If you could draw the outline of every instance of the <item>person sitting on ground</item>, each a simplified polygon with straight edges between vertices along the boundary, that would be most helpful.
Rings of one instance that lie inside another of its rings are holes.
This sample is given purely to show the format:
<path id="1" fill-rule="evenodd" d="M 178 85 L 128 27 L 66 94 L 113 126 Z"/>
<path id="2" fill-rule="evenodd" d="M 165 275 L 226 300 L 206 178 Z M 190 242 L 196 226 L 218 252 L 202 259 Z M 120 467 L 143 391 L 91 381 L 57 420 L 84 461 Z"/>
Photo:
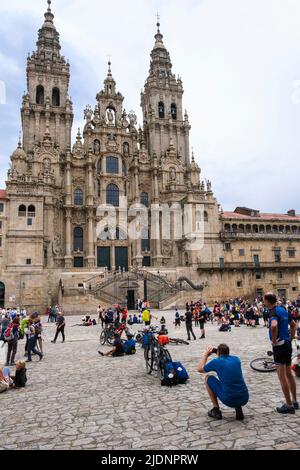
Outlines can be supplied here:
<path id="1" fill-rule="evenodd" d="M 10 384 L 11 386 L 12 381 L 9 376 L 10 375 L 5 374 L 5 373 L 4 369 L 0 367 L 0 393 L 2 393 L 9 390 Z"/>
<path id="2" fill-rule="evenodd" d="M 133 319 L 133 324 L 137 324 L 138 322 L 138 318 L 136 314 L 134 314 Z"/>
<path id="3" fill-rule="evenodd" d="M 132 315 L 129 315 L 128 321 L 126 322 L 130 325 L 133 325 L 133 320 Z"/>
<path id="4" fill-rule="evenodd" d="M 128 332 L 126 336 L 127 336 L 127 340 L 124 343 L 124 351 L 126 355 L 132 355 L 136 353 L 136 341 L 134 338 L 134 334 Z"/>
<path id="5" fill-rule="evenodd" d="M 27 381 L 26 370 L 26 366 L 25 362 L 19 361 L 16 364 L 16 372 L 15 376 L 10 376 L 13 382 L 11 386 L 12 388 L 21 389 L 25 388 Z"/>
<path id="6" fill-rule="evenodd" d="M 124 348 L 124 344 L 120 337 L 120 336 L 117 332 L 116 334 L 115 332 L 114 337 L 113 349 L 106 353 L 104 353 L 100 351 L 98 351 L 98 353 L 100 356 L 111 357 L 117 357 L 124 356 L 125 353 Z"/>
<path id="7" fill-rule="evenodd" d="M 208 412 L 208 416 L 218 420 L 222 419 L 222 413 L 219 406 L 218 398 L 225 406 L 236 409 L 236 420 L 243 420 L 244 418 L 242 407 L 248 403 L 249 399 L 249 394 L 248 389 L 243 377 L 240 358 L 236 356 L 231 356 L 229 347 L 225 344 L 220 344 L 216 350 L 210 347 L 206 351 L 203 358 L 200 362 L 198 368 L 199 373 L 217 372 L 218 378 L 211 375 L 206 375 L 206 388 L 213 405 L 213 409 Z M 217 358 L 207 363 L 209 356 L 214 353 L 217 353 Z"/>
<path id="8" fill-rule="evenodd" d="M 160 322 L 161 325 L 166 325 L 166 318 L 165 320 L 164 316 L 162 316 Z"/>
<path id="9" fill-rule="evenodd" d="M 142 317 L 140 314 L 138 317 L 138 324 L 142 324 L 143 322 L 142 321 Z"/>

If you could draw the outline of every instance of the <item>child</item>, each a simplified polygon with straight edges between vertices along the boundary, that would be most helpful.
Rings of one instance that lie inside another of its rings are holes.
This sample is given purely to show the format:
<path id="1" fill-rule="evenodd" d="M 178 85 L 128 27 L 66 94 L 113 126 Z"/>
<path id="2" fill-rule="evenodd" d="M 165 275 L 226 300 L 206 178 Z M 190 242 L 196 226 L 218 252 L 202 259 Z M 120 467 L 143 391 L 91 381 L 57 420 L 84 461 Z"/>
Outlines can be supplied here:
<path id="1" fill-rule="evenodd" d="M 26 371 L 26 367 L 25 362 L 19 361 L 16 364 L 16 372 L 15 376 L 10 376 L 13 381 L 12 388 L 21 389 L 25 388 L 27 381 Z"/>

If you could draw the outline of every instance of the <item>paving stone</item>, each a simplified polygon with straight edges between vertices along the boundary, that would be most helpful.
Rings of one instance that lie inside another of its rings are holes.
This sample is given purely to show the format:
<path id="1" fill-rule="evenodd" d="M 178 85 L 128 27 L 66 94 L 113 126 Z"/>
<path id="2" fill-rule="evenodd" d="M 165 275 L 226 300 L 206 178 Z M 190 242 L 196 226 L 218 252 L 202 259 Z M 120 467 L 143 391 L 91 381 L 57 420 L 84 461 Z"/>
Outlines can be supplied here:
<path id="1" fill-rule="evenodd" d="M 28 386 L 22 396 L 20 408 L 15 406 L 19 396 L 12 390 L 1 395 L 1 432 L 0 449 L 73 450 L 77 449 L 122 450 L 131 449 L 160 450 L 249 449 L 300 449 L 297 429 L 300 425 L 300 413 L 290 416 L 277 415 L 276 408 L 283 398 L 276 374 L 260 374 L 251 370 L 249 364 L 253 358 L 264 356 L 269 348 L 267 332 L 263 327 L 251 330 L 242 327 L 227 335 L 220 333 L 215 325 L 207 325 L 207 340 L 191 342 L 189 346 L 168 346 L 173 358 L 186 366 L 191 378 L 188 384 L 170 389 L 162 387 L 156 377 L 146 375 L 142 349 L 138 348 L 136 356 L 117 358 L 98 358 L 100 326 L 84 329 L 79 327 L 69 328 L 68 326 L 78 323 L 78 317 L 67 317 L 67 342 L 51 344 L 53 325 L 45 325 L 45 359 L 40 363 L 35 361 L 28 366 Z M 250 392 L 250 403 L 244 408 L 245 422 L 236 422 L 234 410 L 222 406 L 223 421 L 211 421 L 206 414 L 212 406 L 205 390 L 204 377 L 197 373 L 197 365 L 208 343 L 215 346 L 224 341 L 230 346 L 233 354 L 238 354 L 241 358 L 246 381 Z M 172 322 L 175 313 L 164 312 L 171 337 L 187 338 L 183 327 L 175 332 Z M 17 359 L 21 359 L 24 346 L 24 340 L 19 345 Z M 133 331 L 139 330 L 139 326 L 132 326 Z M 11 409 L 17 411 L 11 416 Z"/>

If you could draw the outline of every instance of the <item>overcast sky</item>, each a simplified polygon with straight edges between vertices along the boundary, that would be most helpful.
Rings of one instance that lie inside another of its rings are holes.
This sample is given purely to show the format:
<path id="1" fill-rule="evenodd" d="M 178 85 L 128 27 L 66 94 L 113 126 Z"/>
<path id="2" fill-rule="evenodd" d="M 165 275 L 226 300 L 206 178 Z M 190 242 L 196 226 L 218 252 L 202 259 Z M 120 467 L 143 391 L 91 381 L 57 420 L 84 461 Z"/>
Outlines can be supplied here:
<path id="1" fill-rule="evenodd" d="M 173 63 L 173 71 L 181 76 L 185 90 L 184 105 L 188 111 L 192 127 L 191 142 L 204 177 L 211 180 L 218 200 L 225 210 L 233 210 L 238 204 L 268 212 L 285 212 L 293 207 L 300 212 L 299 166 L 300 144 L 300 0 L 129 0 L 100 1 L 96 0 L 52 0 L 52 9 L 55 15 L 55 24 L 61 36 L 62 52 L 71 62 L 71 94 L 75 110 L 74 136 L 83 123 L 83 110 L 86 104 L 94 106 L 96 93 L 102 88 L 107 69 L 107 57 L 111 55 L 113 74 L 119 89 L 125 97 L 126 111 L 135 110 L 141 123 L 140 93 L 148 73 L 150 59 L 149 55 L 154 43 L 156 12 L 161 14 L 161 30 Z M 3 187 L 11 153 L 16 147 L 21 126 L 19 109 L 22 95 L 26 87 L 25 67 L 27 54 L 35 49 L 38 28 L 42 25 L 47 0 L 0 0 L 0 186 Z M 3 100 L 1 80 L 6 86 L 6 104 L 1 104 Z"/>

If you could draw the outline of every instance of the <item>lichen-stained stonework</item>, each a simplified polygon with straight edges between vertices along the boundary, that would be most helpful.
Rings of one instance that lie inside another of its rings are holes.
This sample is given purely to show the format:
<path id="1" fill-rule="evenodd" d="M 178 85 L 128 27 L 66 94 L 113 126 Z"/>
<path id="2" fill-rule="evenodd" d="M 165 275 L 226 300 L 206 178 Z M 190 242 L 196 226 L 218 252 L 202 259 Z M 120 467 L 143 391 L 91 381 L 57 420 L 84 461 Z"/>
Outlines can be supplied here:
<path id="1" fill-rule="evenodd" d="M 103 89 L 97 95 L 93 107 L 89 105 L 84 110 L 85 125 L 72 144 L 73 105 L 69 95 L 70 65 L 61 52 L 59 36 L 54 24 L 50 1 L 43 25 L 39 31 L 36 50 L 27 58 L 27 90 L 21 103 L 22 138 L 12 156 L 5 191 L 0 191 L 0 304 L 9 306 L 22 305 L 32 308 L 44 308 L 50 303 L 61 301 L 71 309 L 81 304 L 87 310 L 100 303 L 125 302 L 129 295 L 132 302 L 145 295 L 144 278 L 109 277 L 108 272 L 144 270 L 150 273 L 148 277 L 151 300 L 165 308 L 202 296 L 209 301 L 220 300 L 230 297 L 254 297 L 267 290 L 275 290 L 282 296 L 291 298 L 298 296 L 300 273 L 300 217 L 290 210 L 288 214 L 264 214 L 244 208 L 224 213 L 213 194 L 211 182 L 204 179 L 190 149 L 190 124 L 188 115 L 183 106 L 183 81 L 176 77 L 158 23 L 148 76 L 141 97 L 144 126 L 138 127 L 135 111 L 126 112 L 123 106 L 124 98 L 117 88 L 109 62 Z M 142 230 L 142 240 L 127 236 L 127 225 L 133 222 L 139 204 L 154 209 Z M 187 234 L 178 237 L 176 233 L 187 217 L 191 225 L 190 239 L 200 226 L 203 230 L 203 239 L 198 249 L 194 249 Z M 107 204 L 118 209 L 114 234 L 107 227 L 108 211 L 100 208 Z M 176 208 L 169 212 L 171 231 L 165 236 L 165 220 L 159 212 L 162 206 Z M 163 292 L 155 290 L 155 279 L 165 279 Z M 174 291 L 182 277 L 185 289 Z M 190 288 L 201 284 L 205 291 L 200 293 Z M 177 208 L 183 213 L 178 218 Z M 158 277 L 151 279 L 151 273 Z"/>

